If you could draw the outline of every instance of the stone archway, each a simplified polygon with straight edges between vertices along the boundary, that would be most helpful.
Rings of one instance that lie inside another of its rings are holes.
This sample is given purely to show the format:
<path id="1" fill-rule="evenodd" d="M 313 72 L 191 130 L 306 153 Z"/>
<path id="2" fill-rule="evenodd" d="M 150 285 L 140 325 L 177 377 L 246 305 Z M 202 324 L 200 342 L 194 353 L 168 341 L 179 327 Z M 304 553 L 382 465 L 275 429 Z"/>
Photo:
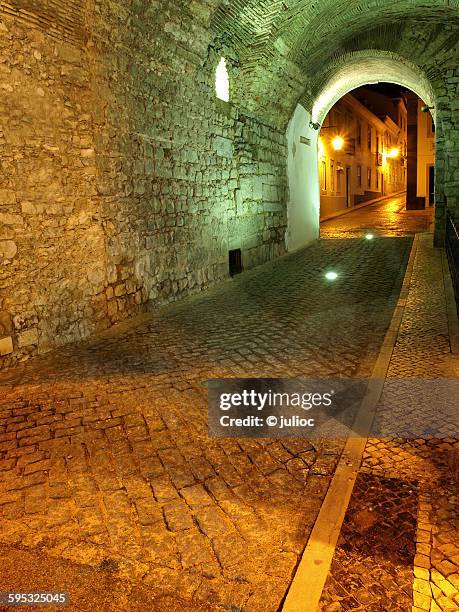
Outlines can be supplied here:
<path id="1" fill-rule="evenodd" d="M 433 118 L 437 122 L 436 96 L 432 85 L 426 75 L 418 66 L 392 52 L 376 50 L 369 50 L 350 53 L 329 64 L 315 80 L 313 86 L 298 104 L 287 128 L 288 155 L 287 166 L 289 193 L 287 208 L 288 221 L 286 236 L 287 250 L 292 251 L 302 247 L 319 237 L 320 198 L 319 185 L 317 144 L 320 126 L 331 108 L 343 96 L 356 88 L 366 84 L 381 82 L 391 82 L 406 87 L 418 95 L 425 103 L 433 108 L 432 112 Z M 442 186 L 438 185 L 437 190 L 441 192 Z"/>

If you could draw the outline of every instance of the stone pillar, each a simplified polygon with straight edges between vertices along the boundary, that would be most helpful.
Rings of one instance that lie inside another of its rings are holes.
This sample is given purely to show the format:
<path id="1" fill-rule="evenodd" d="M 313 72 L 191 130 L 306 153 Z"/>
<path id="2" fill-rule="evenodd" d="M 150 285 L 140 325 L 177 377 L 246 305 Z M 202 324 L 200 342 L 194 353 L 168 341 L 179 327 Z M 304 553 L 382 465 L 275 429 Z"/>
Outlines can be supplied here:
<path id="1" fill-rule="evenodd" d="M 418 102 L 419 98 L 413 93 L 407 93 L 407 201 L 406 206 L 407 210 L 419 210 L 425 208 L 425 198 L 417 198 L 417 179 L 418 157 Z"/>

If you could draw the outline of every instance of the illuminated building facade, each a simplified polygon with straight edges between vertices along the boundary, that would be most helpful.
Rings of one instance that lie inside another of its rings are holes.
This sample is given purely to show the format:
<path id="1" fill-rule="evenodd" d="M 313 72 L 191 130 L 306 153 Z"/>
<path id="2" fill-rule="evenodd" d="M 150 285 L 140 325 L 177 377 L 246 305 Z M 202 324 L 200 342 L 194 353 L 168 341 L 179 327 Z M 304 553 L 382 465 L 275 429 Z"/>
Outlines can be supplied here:
<path id="1" fill-rule="evenodd" d="M 361 203 L 383 196 L 404 191 L 406 187 L 407 119 L 406 106 L 403 98 L 394 101 L 386 99 L 391 112 L 384 116 L 378 116 L 361 103 L 353 94 L 347 94 L 335 104 L 326 117 L 321 130 L 318 147 L 321 205 L 321 218 L 345 210 Z"/>

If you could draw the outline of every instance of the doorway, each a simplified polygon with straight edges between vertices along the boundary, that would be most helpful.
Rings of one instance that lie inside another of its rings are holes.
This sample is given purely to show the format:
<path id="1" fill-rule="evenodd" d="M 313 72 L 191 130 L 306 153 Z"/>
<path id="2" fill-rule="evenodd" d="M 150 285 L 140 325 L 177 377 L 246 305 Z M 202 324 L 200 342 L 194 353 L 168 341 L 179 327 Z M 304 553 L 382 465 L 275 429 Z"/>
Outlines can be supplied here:
<path id="1" fill-rule="evenodd" d="M 435 202 L 435 169 L 434 165 L 429 165 L 428 170 L 428 182 L 429 206 L 433 206 Z"/>
<path id="2" fill-rule="evenodd" d="M 351 177 L 351 169 L 350 167 L 346 167 L 346 206 L 347 208 L 351 207 L 351 185 L 350 181 Z"/>

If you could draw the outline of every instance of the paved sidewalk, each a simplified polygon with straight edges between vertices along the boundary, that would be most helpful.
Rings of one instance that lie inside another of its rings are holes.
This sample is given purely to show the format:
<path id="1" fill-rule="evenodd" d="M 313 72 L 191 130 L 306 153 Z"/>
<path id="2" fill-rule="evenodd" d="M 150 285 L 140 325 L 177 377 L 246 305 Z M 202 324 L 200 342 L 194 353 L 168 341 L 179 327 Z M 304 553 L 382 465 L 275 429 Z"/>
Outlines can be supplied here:
<path id="1" fill-rule="evenodd" d="M 330 612 L 345 610 L 442 611 L 459 610 L 459 525 L 458 521 L 459 441 L 456 437 L 443 438 L 408 439 L 398 438 L 368 439 L 360 472 L 341 532 L 331 570 L 323 593 L 320 610 Z M 459 357 L 452 355 L 449 341 L 441 250 L 433 248 L 431 234 L 422 234 L 420 238 L 408 297 L 401 325 L 390 363 L 388 378 L 434 379 L 459 377 Z M 416 424 L 421 428 L 424 422 L 443 421 L 442 404 L 416 398 L 393 395 L 401 392 L 399 386 L 389 383 L 385 387 L 376 421 L 387 419 L 384 409 L 384 401 L 391 400 L 391 405 L 398 405 L 397 424 L 402 426 L 407 412 L 413 428 Z"/>

